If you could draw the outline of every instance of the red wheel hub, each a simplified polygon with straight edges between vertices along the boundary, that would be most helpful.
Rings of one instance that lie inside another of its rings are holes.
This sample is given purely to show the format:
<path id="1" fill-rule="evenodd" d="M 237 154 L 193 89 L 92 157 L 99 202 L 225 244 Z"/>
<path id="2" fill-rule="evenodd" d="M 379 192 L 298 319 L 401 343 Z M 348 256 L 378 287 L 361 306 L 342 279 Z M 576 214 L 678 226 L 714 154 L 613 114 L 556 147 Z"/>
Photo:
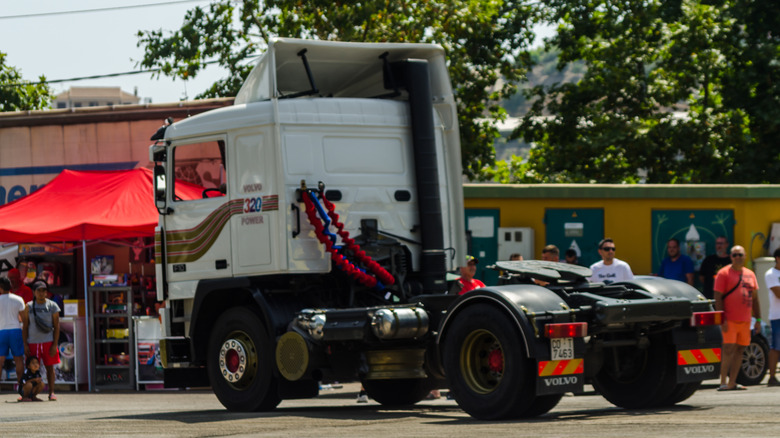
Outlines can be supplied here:
<path id="1" fill-rule="evenodd" d="M 226 367 L 230 373 L 234 373 L 238 370 L 240 362 L 240 358 L 238 352 L 234 349 L 232 349 L 227 351 L 225 359 Z"/>
<path id="2" fill-rule="evenodd" d="M 496 349 L 489 352 L 488 359 L 488 367 L 491 372 L 502 373 L 503 371 L 504 362 L 502 350 Z"/>

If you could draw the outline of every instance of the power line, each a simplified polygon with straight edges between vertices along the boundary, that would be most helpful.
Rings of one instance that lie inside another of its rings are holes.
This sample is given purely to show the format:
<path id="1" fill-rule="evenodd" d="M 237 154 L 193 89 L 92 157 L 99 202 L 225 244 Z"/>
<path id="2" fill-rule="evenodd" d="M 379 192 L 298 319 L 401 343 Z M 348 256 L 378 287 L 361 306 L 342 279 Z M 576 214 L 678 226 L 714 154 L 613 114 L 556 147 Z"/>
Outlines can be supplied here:
<path id="1" fill-rule="evenodd" d="M 143 8 L 148 7 L 163 6 L 177 4 L 202 2 L 210 0 L 178 0 L 176 1 L 172 1 L 157 3 L 152 3 L 137 5 L 121 6 L 101 8 L 53 12 L 51 12 L 24 14 L 5 16 L 0 16 L 0 20 L 7 19 L 32 18 L 36 17 L 55 16 L 70 14 L 98 12 Z"/>
<path id="2" fill-rule="evenodd" d="M 29 81 L 13 83 L 0 84 L 0 87 L 16 87 L 30 85 L 36 85 L 72 82 L 86 80 L 133 75 L 149 73 L 156 73 L 161 71 L 161 68 L 156 68 L 154 69 L 142 70 L 107 74 L 86 76 L 66 79 L 61 79 L 41 81 Z M 214 60 L 201 63 L 202 65 L 215 64 L 220 61 Z"/>
<path id="3" fill-rule="evenodd" d="M 162 68 L 156 68 L 152 69 L 114 73 L 87 76 L 64 79 L 49 80 L 43 81 L 30 81 L 0 84 L 0 87 L 16 87 L 30 85 L 35 85 L 50 84 L 81 81 L 84 80 L 99 79 L 113 77 L 126 76 L 150 73 L 156 73 L 162 71 Z M 220 62 L 219 60 L 212 60 L 200 63 L 203 65 L 207 65 L 216 64 Z M 252 55 L 245 58 L 250 60 L 259 56 L 260 55 Z"/>

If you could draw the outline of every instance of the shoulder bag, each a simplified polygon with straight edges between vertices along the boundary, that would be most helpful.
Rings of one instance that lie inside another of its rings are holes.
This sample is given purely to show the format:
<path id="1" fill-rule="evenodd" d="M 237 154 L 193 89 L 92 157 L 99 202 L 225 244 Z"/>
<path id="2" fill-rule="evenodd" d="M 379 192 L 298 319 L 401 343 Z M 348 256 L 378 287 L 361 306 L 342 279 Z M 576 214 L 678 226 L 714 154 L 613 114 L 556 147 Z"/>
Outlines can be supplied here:
<path id="1" fill-rule="evenodd" d="M 726 300 L 724 299 L 733 292 L 741 285 L 743 275 L 741 272 L 738 281 L 734 287 L 727 292 L 722 296 L 722 300 Z"/>

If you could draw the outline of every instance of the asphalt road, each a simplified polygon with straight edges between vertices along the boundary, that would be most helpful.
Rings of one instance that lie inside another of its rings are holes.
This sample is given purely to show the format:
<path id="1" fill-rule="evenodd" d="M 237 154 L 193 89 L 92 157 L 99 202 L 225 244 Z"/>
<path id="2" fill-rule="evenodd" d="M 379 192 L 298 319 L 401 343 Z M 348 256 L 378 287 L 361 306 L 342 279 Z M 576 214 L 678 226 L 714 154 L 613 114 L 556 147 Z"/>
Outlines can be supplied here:
<path id="1" fill-rule="evenodd" d="M 492 422 L 475 421 L 458 408 L 454 401 L 443 399 L 421 402 L 414 407 L 402 409 L 386 409 L 372 401 L 367 404 L 356 404 L 357 384 L 348 384 L 339 389 L 323 391 L 318 399 L 284 401 L 275 411 L 264 413 L 232 413 L 224 410 L 213 394 L 207 391 L 167 391 L 92 393 L 60 392 L 58 402 L 17 403 L 15 395 L 6 391 L 0 395 L 0 437 L 55 436 L 152 437 L 272 436 L 320 437 L 517 436 L 596 437 L 695 437 L 774 436 L 780 428 L 780 388 L 752 387 L 746 391 L 718 392 L 716 382 L 708 381 L 704 388 L 682 404 L 668 409 L 626 410 L 614 407 L 592 391 L 582 395 L 564 397 L 560 404 L 548 414 L 531 420 Z"/>

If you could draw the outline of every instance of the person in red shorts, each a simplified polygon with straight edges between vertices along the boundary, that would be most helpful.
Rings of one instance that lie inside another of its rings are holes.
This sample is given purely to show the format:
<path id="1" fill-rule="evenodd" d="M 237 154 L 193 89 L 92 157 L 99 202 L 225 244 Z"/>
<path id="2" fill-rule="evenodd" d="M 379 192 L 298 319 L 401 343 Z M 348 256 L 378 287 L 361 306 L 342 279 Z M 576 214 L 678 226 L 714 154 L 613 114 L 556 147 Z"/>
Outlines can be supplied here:
<path id="1" fill-rule="evenodd" d="M 32 355 L 38 357 L 46 369 L 48 391 L 50 401 L 58 400 L 54 393 L 55 374 L 54 365 L 60 363 L 57 341 L 59 337 L 59 316 L 60 308 L 54 301 L 47 299 L 48 289 L 47 283 L 39 279 L 32 283 L 35 299 L 27 304 L 28 317 L 23 325 L 23 336 L 25 353 L 28 357 Z"/>
<path id="2" fill-rule="evenodd" d="M 30 287 L 29 287 L 23 283 L 20 271 L 15 268 L 13 268 L 8 271 L 7 277 L 11 283 L 11 292 L 21 297 L 25 303 L 29 302 L 33 300 L 33 293 Z"/>
<path id="3" fill-rule="evenodd" d="M 744 348 L 751 343 L 751 314 L 757 318 L 755 328 L 760 331 L 760 306 L 757 292 L 758 288 L 756 277 L 752 271 L 744 266 L 746 253 L 742 246 L 736 245 L 730 251 L 731 264 L 719 270 L 714 281 L 714 288 L 715 309 L 725 311 L 722 326 L 723 339 L 721 369 L 721 384 L 718 391 L 737 390 L 743 390 L 747 388 L 736 383 L 737 374 L 741 365 Z"/>

